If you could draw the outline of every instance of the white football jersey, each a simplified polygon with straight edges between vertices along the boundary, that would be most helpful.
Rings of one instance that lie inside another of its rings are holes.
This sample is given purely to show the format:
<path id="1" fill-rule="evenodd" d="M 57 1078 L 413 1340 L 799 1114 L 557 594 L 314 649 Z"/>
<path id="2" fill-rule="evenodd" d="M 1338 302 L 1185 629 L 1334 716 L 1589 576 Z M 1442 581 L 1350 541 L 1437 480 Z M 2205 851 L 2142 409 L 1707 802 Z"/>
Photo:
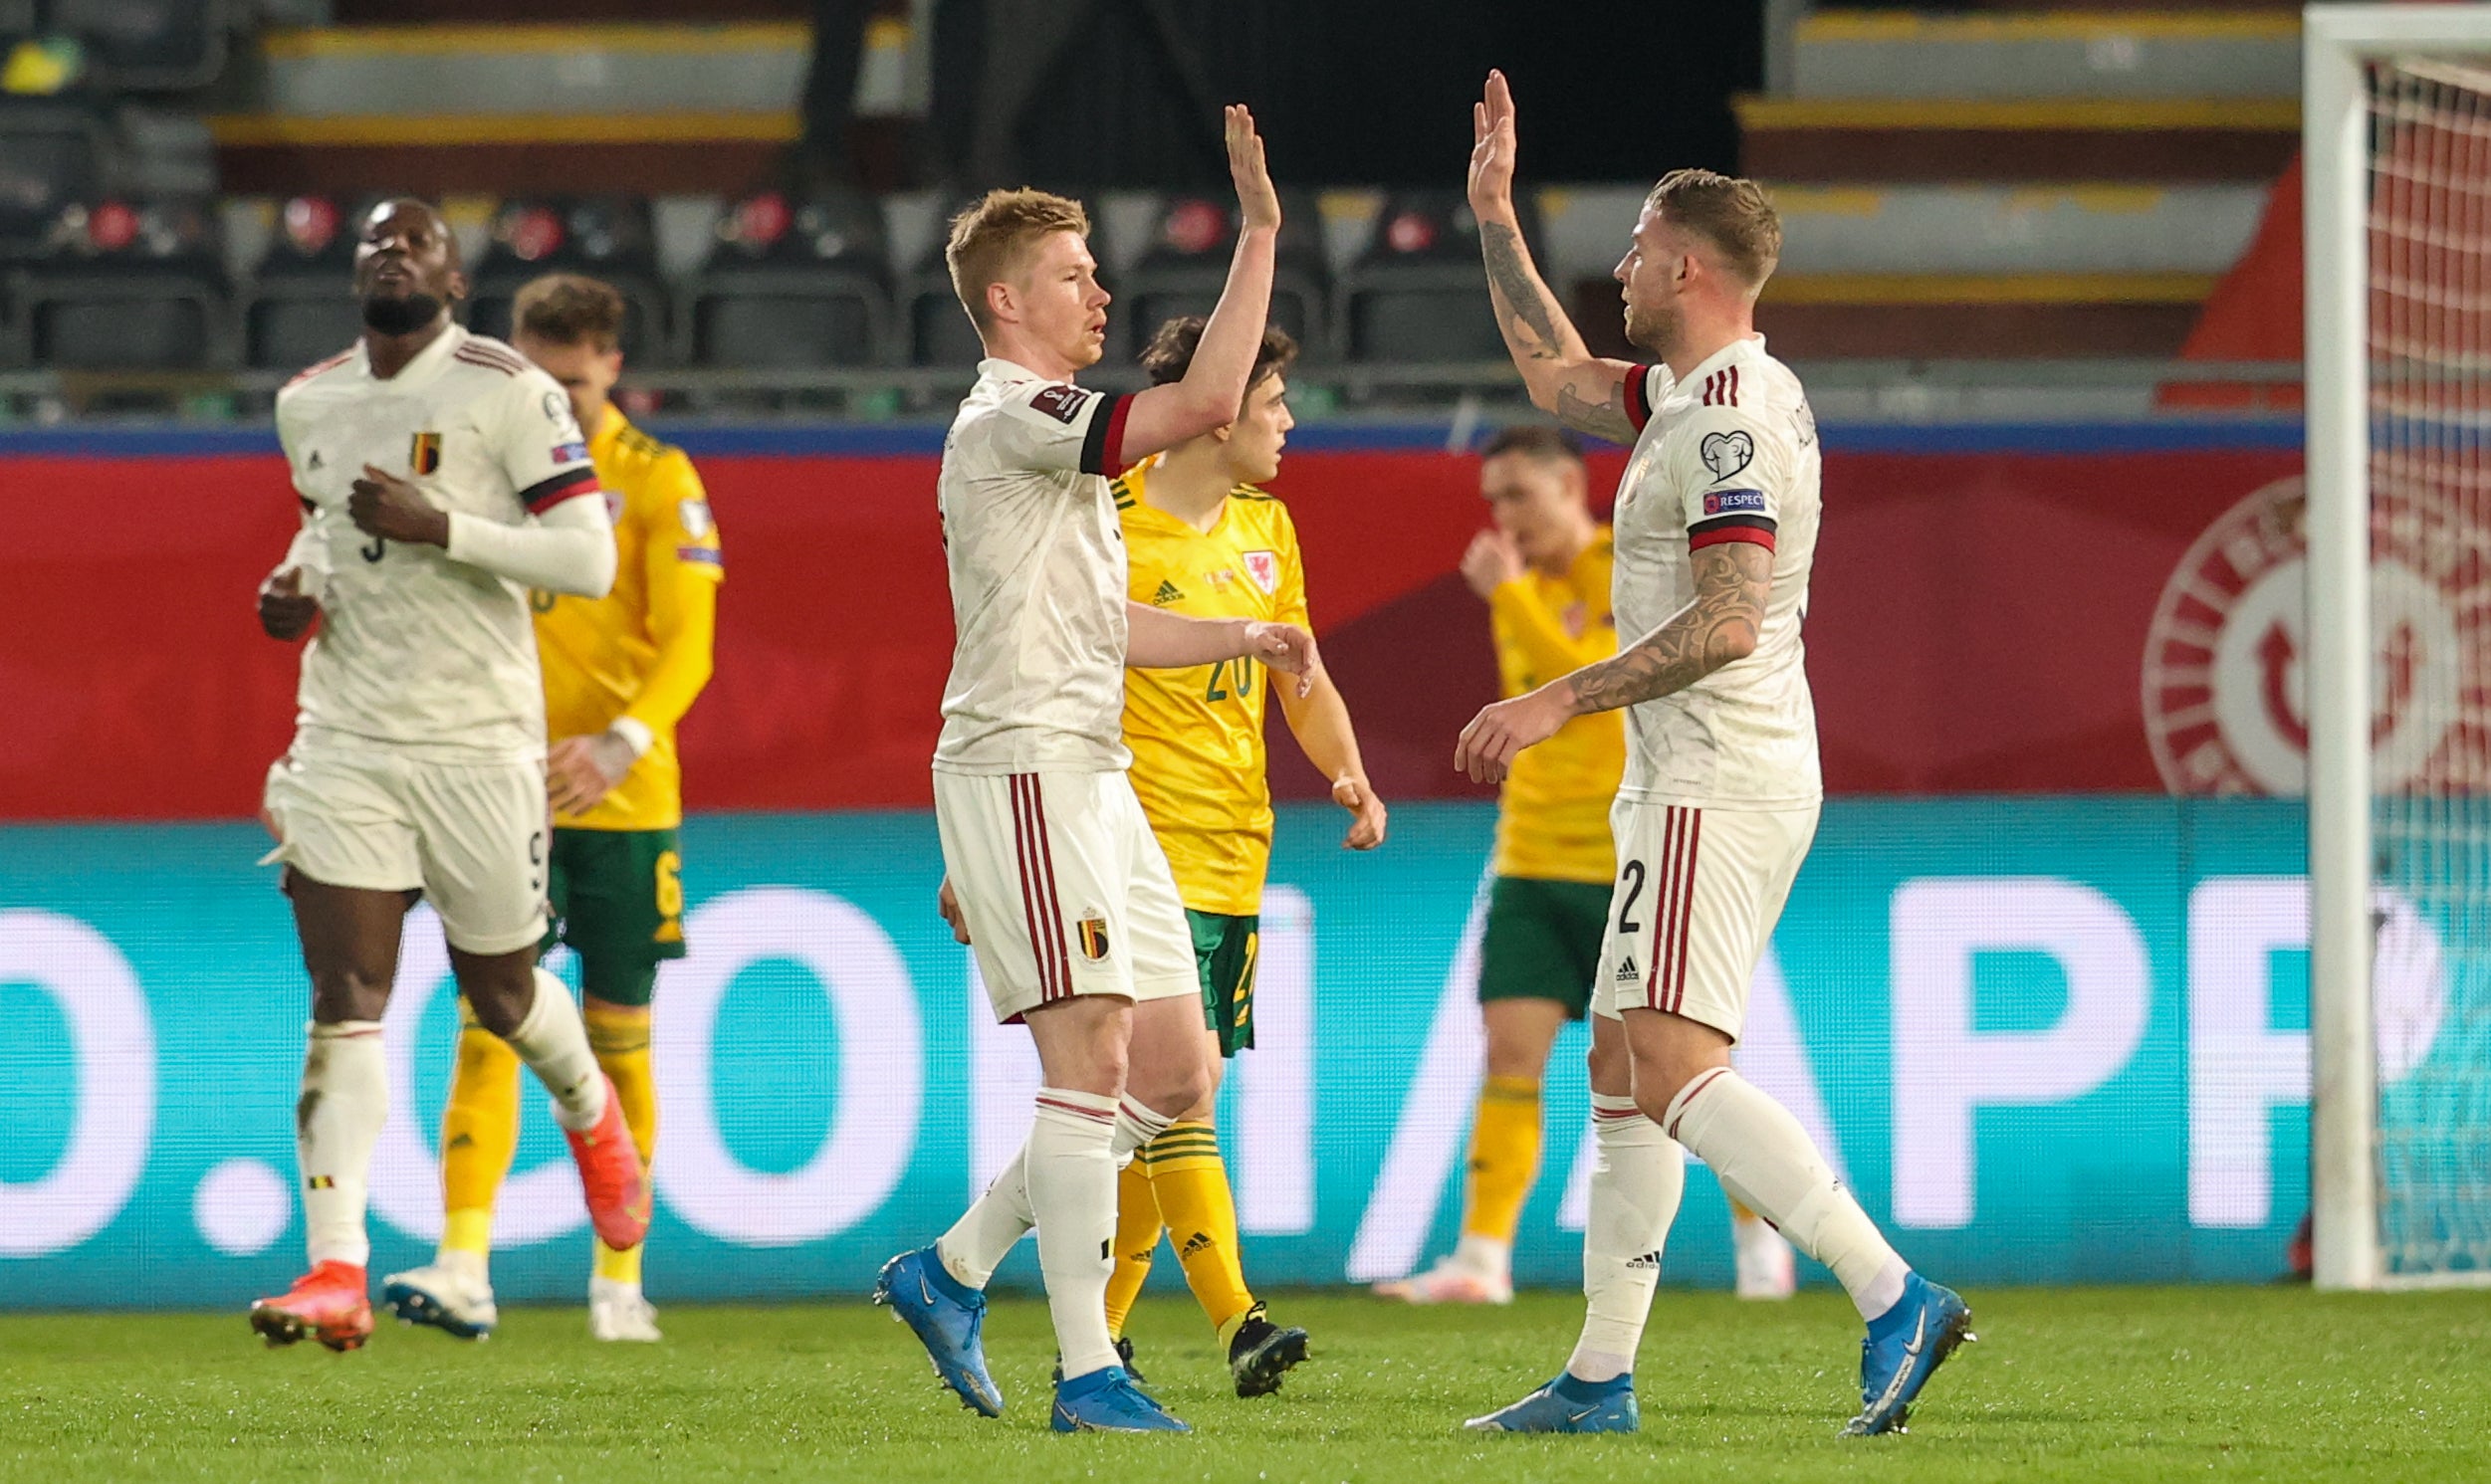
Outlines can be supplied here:
<path id="1" fill-rule="evenodd" d="M 1801 631 L 1821 514 L 1821 458 L 1813 415 L 1796 374 L 1766 353 L 1761 336 L 1740 340 L 1704 361 L 1680 383 L 1665 366 L 1638 366 L 1625 387 L 1629 415 L 1642 432 L 1621 481 L 1614 519 L 1613 608 L 1622 647 L 1650 633 L 1694 599 L 1693 552 L 1715 542 L 1745 539 L 1773 552 L 1771 587 L 1756 651 L 1681 692 L 1631 707 L 1623 799 L 1698 807 L 1782 808 L 1818 800 L 1822 793 L 1813 705 L 1805 674 Z"/>
<path id="2" fill-rule="evenodd" d="M 321 629 L 304 654 L 299 691 L 298 737 L 314 744 L 380 745 L 444 761 L 541 758 L 545 744 L 543 692 L 527 591 L 500 576 L 451 559 L 440 546 L 383 541 L 357 530 L 346 510 L 350 489 L 366 464 L 415 481 L 439 509 L 515 526 L 567 500 L 601 493 L 566 396 L 555 381 L 507 345 L 452 325 L 390 379 L 374 378 L 363 343 L 303 372 L 278 395 L 275 420 L 311 534 L 305 590 L 320 592 Z"/>
<path id="3" fill-rule="evenodd" d="M 945 719 L 934 760 L 937 769 L 974 774 L 1124 769 L 1131 761 L 1120 736 L 1127 648 L 1126 553 L 1107 476 L 1122 471 L 1122 434 L 1129 398 L 1048 380 L 1012 362 L 989 357 L 947 436 L 937 489 L 956 625 L 955 655 L 941 708 Z"/>

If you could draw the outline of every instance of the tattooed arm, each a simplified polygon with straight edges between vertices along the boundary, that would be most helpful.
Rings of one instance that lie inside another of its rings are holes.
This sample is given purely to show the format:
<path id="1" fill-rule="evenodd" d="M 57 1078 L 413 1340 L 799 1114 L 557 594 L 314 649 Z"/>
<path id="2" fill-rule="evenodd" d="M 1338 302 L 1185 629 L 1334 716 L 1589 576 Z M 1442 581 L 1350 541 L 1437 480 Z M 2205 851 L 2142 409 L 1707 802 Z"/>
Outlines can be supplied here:
<path id="1" fill-rule="evenodd" d="M 1474 151 L 1470 164 L 1469 197 L 1477 221 L 1494 314 L 1510 354 L 1529 388 L 1533 403 L 1578 431 L 1618 443 L 1633 443 L 1638 432 L 1627 412 L 1625 379 L 1634 371 L 1628 363 L 1594 357 L 1534 266 L 1521 234 L 1511 194 L 1516 148 L 1512 99 L 1501 73 L 1490 73 L 1483 100 L 1474 106 Z"/>
<path id="2" fill-rule="evenodd" d="M 1501 781 L 1517 752 L 1548 738 L 1576 716 L 1621 708 L 1673 694 L 1753 653 L 1759 641 L 1771 579 L 1773 552 L 1764 545 L 1742 540 L 1721 542 L 1697 549 L 1691 558 L 1697 587 L 1695 599 L 1652 632 L 1611 658 L 1582 667 L 1525 695 L 1488 706 L 1465 729 L 1457 747 L 1455 766 L 1479 782 Z"/>

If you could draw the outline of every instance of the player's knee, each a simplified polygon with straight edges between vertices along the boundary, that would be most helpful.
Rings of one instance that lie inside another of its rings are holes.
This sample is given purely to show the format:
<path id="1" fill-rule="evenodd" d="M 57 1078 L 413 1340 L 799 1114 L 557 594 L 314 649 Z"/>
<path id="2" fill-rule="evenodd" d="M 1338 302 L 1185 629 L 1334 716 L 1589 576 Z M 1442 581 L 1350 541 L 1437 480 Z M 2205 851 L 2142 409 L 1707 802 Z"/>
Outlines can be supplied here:
<path id="1" fill-rule="evenodd" d="M 1212 1074 L 1199 1060 L 1178 1060 L 1168 1063 L 1133 1067 L 1127 1082 L 1127 1091 L 1139 1102 L 1163 1116 L 1182 1119 L 1213 1100 L 1218 1085 Z"/>
<path id="2" fill-rule="evenodd" d="M 313 971 L 313 1019 L 320 1024 L 336 1024 L 350 1021 L 377 1021 L 384 1015 L 390 990 L 389 976 L 355 968 L 340 968 Z"/>
<path id="3" fill-rule="evenodd" d="M 1622 1042 L 1596 1037 L 1587 1055 L 1588 1080 L 1592 1091 L 1602 1096 L 1621 1097 L 1629 1094 L 1634 1085 L 1634 1071 L 1627 1049 Z"/>
<path id="4" fill-rule="evenodd" d="M 518 1031 L 533 1004 L 535 988 L 532 976 L 514 981 L 508 975 L 475 975 L 471 980 L 462 980 L 460 987 L 477 1024 L 496 1036 L 507 1039 Z"/>

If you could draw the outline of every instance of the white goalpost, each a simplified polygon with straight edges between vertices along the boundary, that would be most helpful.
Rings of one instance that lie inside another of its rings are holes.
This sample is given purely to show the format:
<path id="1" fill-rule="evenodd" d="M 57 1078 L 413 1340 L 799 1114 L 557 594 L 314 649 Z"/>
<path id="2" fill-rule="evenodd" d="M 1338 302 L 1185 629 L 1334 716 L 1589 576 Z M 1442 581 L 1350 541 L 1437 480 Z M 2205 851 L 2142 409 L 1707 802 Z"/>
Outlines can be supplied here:
<path id="1" fill-rule="evenodd" d="M 2491 4 L 2312 5 L 2304 13 L 2308 606 L 2305 633 L 2311 894 L 2312 1174 L 2316 1283 L 2327 1290 L 2491 1283 Z"/>

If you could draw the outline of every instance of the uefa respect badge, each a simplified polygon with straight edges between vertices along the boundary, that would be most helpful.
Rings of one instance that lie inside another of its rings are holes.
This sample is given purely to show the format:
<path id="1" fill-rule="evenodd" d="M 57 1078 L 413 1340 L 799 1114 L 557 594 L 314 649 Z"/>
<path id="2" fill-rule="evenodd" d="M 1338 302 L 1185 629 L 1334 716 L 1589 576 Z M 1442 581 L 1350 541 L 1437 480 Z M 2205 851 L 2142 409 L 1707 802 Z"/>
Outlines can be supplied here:
<path id="1" fill-rule="evenodd" d="M 2296 476 L 2264 486 L 2228 509 L 2193 542 L 2164 587 L 2149 629 L 2142 674 L 2143 710 L 2150 745 L 2162 782 L 2173 793 L 2301 794 L 2307 783 L 2307 560 L 2304 481 Z M 2375 789 L 2433 788 L 2482 779 L 2491 761 L 2491 531 L 2456 492 L 2435 489 L 2427 479 L 2396 481 L 2384 462 L 2375 474 L 2372 516 L 2372 738 Z"/>

